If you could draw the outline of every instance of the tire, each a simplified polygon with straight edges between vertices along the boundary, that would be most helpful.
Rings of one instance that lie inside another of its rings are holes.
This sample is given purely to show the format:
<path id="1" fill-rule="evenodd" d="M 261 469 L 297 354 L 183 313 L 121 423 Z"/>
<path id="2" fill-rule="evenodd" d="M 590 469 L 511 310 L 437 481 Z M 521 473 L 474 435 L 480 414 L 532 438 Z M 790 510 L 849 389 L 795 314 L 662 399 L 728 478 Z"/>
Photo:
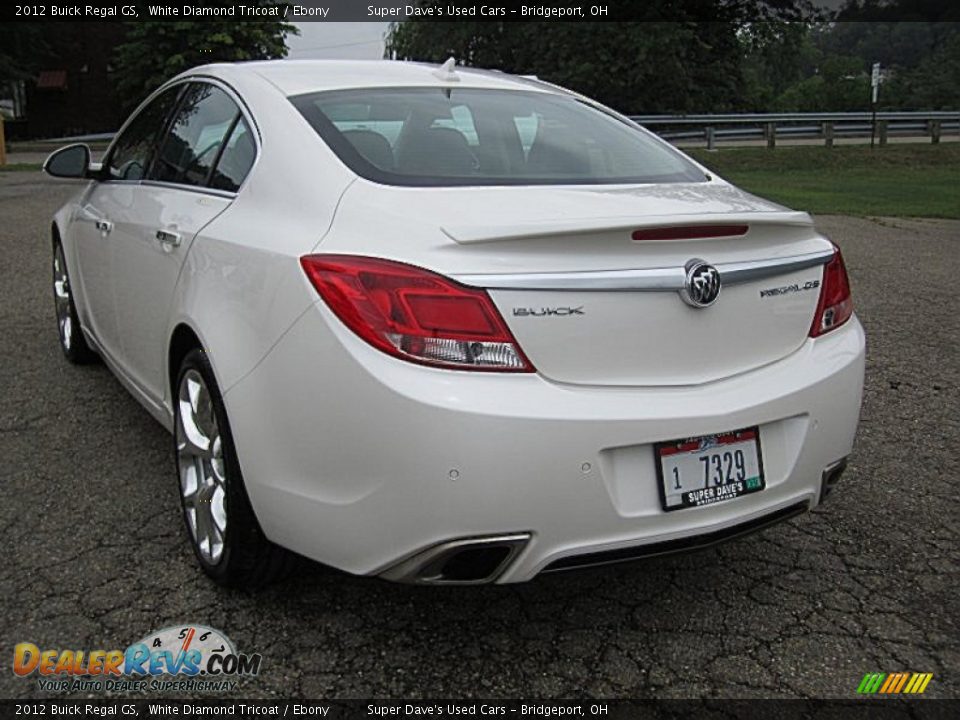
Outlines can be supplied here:
<path id="1" fill-rule="evenodd" d="M 189 351 L 181 363 L 174 389 L 174 450 L 184 520 L 188 536 L 200 566 L 209 577 L 222 586 L 252 590 L 273 582 L 285 575 L 293 568 L 296 556 L 269 541 L 260 528 L 246 492 L 222 397 L 206 353 L 199 348 Z"/>
<path id="2" fill-rule="evenodd" d="M 58 333 L 61 350 L 70 363 L 80 365 L 88 364 L 99 361 L 99 357 L 88 345 L 83 334 L 70 283 L 62 245 L 59 240 L 55 240 L 53 247 L 52 269 L 53 277 L 53 291 Z"/>

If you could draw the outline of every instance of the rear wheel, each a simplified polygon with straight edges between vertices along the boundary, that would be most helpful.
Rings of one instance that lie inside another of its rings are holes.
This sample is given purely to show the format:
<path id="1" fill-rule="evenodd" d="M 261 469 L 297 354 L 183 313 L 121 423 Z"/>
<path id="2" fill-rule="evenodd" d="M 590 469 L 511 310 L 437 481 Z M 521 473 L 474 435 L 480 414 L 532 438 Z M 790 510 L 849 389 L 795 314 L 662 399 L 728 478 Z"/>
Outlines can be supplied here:
<path id="1" fill-rule="evenodd" d="M 175 426 L 174 430 L 175 450 L 184 520 L 196 556 L 203 570 L 215 581 L 224 586 L 254 588 L 269 583 L 291 570 L 294 556 L 269 541 L 259 527 L 244 486 L 223 402 L 208 359 L 201 349 L 193 349 L 186 355 L 181 365 L 175 389 L 174 404 Z"/>
<path id="2" fill-rule="evenodd" d="M 60 242 L 56 240 L 53 250 L 52 272 L 55 307 L 60 345 L 65 357 L 73 364 L 88 364 L 97 360 L 98 356 L 88 345 L 83 335 L 73 296 L 62 246 Z"/>

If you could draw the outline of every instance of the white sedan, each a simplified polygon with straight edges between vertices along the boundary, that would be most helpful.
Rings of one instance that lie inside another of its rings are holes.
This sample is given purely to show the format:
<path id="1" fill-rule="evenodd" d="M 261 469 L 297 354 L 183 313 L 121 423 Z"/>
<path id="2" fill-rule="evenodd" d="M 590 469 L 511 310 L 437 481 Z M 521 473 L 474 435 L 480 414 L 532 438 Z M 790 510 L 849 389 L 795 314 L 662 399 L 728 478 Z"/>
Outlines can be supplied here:
<path id="1" fill-rule="evenodd" d="M 816 231 L 809 216 L 745 193 L 619 114 L 573 92 L 533 79 L 465 68 L 393 62 L 275 61 L 201 66 L 170 80 L 145 101 L 121 129 L 99 164 L 82 144 L 61 149 L 44 166 L 52 176 L 88 178 L 86 186 L 52 218 L 53 280 L 60 344 L 70 362 L 101 358 L 142 405 L 173 434 L 185 524 L 201 568 L 220 584 L 256 587 L 286 570 L 295 552 L 355 574 L 419 583 L 516 583 L 544 573 L 695 548 L 768 526 L 817 506 L 838 480 L 855 437 L 864 375 L 864 333 L 854 314 L 841 251 Z"/>

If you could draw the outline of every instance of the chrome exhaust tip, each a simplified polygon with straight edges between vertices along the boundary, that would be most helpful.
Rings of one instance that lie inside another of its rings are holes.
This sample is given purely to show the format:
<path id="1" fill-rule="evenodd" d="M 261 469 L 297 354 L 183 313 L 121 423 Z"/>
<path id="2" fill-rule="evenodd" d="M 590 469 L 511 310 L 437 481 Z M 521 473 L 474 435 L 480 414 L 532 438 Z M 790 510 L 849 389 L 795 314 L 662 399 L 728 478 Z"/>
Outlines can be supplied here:
<path id="1" fill-rule="evenodd" d="M 513 533 L 515 534 L 463 538 L 444 542 L 419 552 L 391 566 L 379 574 L 381 578 L 395 582 L 414 584 L 445 585 L 475 585 L 491 583 L 501 576 L 528 543 L 532 533 Z"/>

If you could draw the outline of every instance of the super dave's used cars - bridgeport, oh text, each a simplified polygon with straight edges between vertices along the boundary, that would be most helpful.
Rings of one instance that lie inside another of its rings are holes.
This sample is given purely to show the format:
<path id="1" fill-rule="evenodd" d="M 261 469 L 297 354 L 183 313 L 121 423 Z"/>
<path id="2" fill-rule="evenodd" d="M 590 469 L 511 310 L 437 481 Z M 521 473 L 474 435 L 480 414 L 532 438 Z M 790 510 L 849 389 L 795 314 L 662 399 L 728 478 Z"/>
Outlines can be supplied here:
<path id="1" fill-rule="evenodd" d="M 815 230 L 810 217 L 741 191 L 616 112 L 546 81 L 460 67 L 378 61 L 272 61 L 197 67 L 165 83 L 135 111 L 97 164 L 84 144 L 59 149 L 44 164 L 49 175 L 88 180 L 50 224 L 56 316 L 63 353 L 73 363 L 102 359 L 140 403 L 173 434 L 185 524 L 199 563 L 215 581 L 253 587 L 279 575 L 297 553 L 352 573 L 414 583 L 517 583 L 545 573 L 699 547 L 773 524 L 817 506 L 840 477 L 854 440 L 862 393 L 865 343 L 840 250 Z"/>

